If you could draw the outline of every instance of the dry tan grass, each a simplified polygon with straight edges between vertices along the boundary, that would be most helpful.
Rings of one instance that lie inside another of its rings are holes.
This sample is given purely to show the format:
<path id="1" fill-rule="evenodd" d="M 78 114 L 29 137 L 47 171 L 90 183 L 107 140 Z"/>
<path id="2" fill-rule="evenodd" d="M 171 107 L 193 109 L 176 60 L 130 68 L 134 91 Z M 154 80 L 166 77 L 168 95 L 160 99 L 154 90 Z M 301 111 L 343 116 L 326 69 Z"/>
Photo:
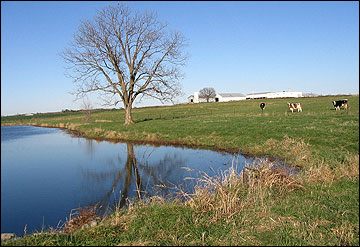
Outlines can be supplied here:
<path id="1" fill-rule="evenodd" d="M 59 123 L 58 126 L 60 128 L 65 128 L 66 126 L 67 125 L 63 123 Z"/>
<path id="2" fill-rule="evenodd" d="M 95 220 L 99 220 L 100 218 L 96 213 L 96 211 L 97 205 L 93 206 L 90 206 L 82 208 L 78 208 L 73 211 L 74 210 L 71 211 L 69 220 L 66 221 L 64 225 L 63 230 L 60 232 L 65 234 L 69 233 L 72 233 L 83 228 L 86 225 L 91 222 Z"/>
<path id="3" fill-rule="evenodd" d="M 359 154 L 351 154 L 349 153 L 345 158 L 345 162 L 341 162 L 337 167 L 336 165 L 335 173 L 335 177 L 340 178 L 344 177 L 351 178 L 358 178 L 359 176 Z"/>
<path id="4" fill-rule="evenodd" d="M 93 132 L 96 134 L 99 134 L 103 132 L 104 130 L 100 128 L 94 128 Z"/>
<path id="5" fill-rule="evenodd" d="M 256 151 L 267 152 L 270 150 L 276 150 L 283 157 L 295 165 L 304 168 L 304 179 L 310 182 L 331 183 L 345 177 L 351 179 L 359 177 L 359 154 L 348 154 L 343 162 L 339 162 L 335 164 L 329 164 L 322 160 L 313 157 L 311 153 L 311 145 L 301 140 L 296 140 L 285 135 L 283 141 L 278 141 L 274 139 L 268 139 L 263 145 L 254 147 Z"/>
<path id="6" fill-rule="evenodd" d="M 154 243 L 153 243 L 149 241 L 145 241 L 143 242 L 134 242 L 122 243 L 116 246 L 154 246 Z"/>
<path id="7" fill-rule="evenodd" d="M 307 143 L 301 139 L 295 139 L 288 137 L 286 134 L 283 139 L 284 140 L 279 141 L 275 139 L 271 138 L 267 140 L 264 144 L 260 145 L 255 145 L 253 148 L 254 152 L 259 153 L 265 154 L 270 152 L 270 151 L 275 153 L 275 155 L 285 158 L 287 162 L 299 167 L 307 167 L 311 166 L 311 162 L 313 158 L 311 145 Z"/>
<path id="8" fill-rule="evenodd" d="M 233 166 L 232 167 L 218 175 L 212 177 L 205 173 L 202 173 L 202 177 L 196 179 L 197 183 L 195 187 L 195 192 L 192 194 L 181 193 L 187 198 L 186 204 L 200 213 L 213 212 L 215 213 L 215 220 L 221 217 L 225 217 L 229 218 L 236 213 L 241 212 L 246 205 L 245 201 L 241 199 L 241 194 L 244 193 L 244 186 L 242 186 L 240 177 Z"/>
<path id="9" fill-rule="evenodd" d="M 191 208 L 195 209 L 199 213 L 205 213 L 210 212 L 214 213 L 213 221 L 223 218 L 230 220 L 233 215 L 240 214 L 248 205 L 247 201 L 241 201 L 241 198 L 231 193 L 222 191 L 217 194 L 212 194 L 207 190 L 202 189 L 198 189 L 194 199 L 193 199 L 187 203 Z"/>
<path id="10" fill-rule="evenodd" d="M 317 246 L 319 242 L 323 242 L 326 236 L 320 232 L 319 233 L 319 228 L 329 228 L 333 223 L 326 220 L 314 219 L 307 221 L 300 221 L 297 217 L 293 216 L 283 217 L 285 216 L 281 216 L 274 219 L 274 221 L 278 226 L 282 226 L 287 225 L 294 230 L 289 233 L 292 237 L 302 239 L 307 242 L 308 245 L 313 246 Z"/>
<path id="11" fill-rule="evenodd" d="M 156 133 L 152 133 L 142 132 L 142 137 L 146 140 L 151 141 L 155 141 L 159 140 L 158 135 Z"/>
<path id="12" fill-rule="evenodd" d="M 286 170 L 266 161 L 260 161 L 254 165 L 248 166 L 244 168 L 242 179 L 244 184 L 250 189 L 248 190 L 255 192 L 261 190 L 275 189 L 281 194 L 290 192 L 296 189 L 304 189 L 300 182 L 294 179 L 294 175 L 292 175 Z"/>
<path id="13" fill-rule="evenodd" d="M 336 179 L 332 170 L 328 165 L 323 162 L 325 161 L 321 161 L 315 166 L 311 167 L 307 170 L 305 174 L 307 175 L 306 177 L 307 181 L 312 182 L 322 182 L 331 183 Z"/>
<path id="14" fill-rule="evenodd" d="M 105 133 L 105 137 L 108 138 L 113 139 L 118 137 L 117 132 L 115 131 L 106 131 Z"/>
<path id="15" fill-rule="evenodd" d="M 338 245 L 341 246 L 350 246 L 354 239 L 354 226 L 349 223 L 345 222 L 340 227 L 336 227 L 332 229 L 333 234 L 339 239 Z M 357 237 L 359 237 L 358 235 Z"/>
<path id="16" fill-rule="evenodd" d="M 214 216 L 213 220 L 215 221 L 221 218 L 227 220 L 236 214 L 240 214 L 249 206 L 255 203 L 259 203 L 263 204 L 265 198 L 269 196 L 273 193 L 289 193 L 296 189 L 304 189 L 304 186 L 290 174 L 284 170 L 279 168 L 268 162 L 258 161 L 256 164 L 252 164 L 244 168 L 240 174 L 234 166 L 217 175 L 213 176 L 203 173 L 201 177 L 196 179 L 197 183 L 194 194 L 186 194 L 182 190 L 180 194 L 186 198 L 186 204 L 199 213 L 204 213 L 211 212 Z"/>
<path id="17" fill-rule="evenodd" d="M 280 148 L 287 151 L 288 153 L 288 158 L 296 159 L 295 160 L 296 164 L 299 165 L 303 165 L 311 160 L 312 156 L 311 155 L 311 148 L 310 144 L 306 143 L 302 140 L 296 140 L 292 138 L 291 138 L 286 135 L 284 138 L 280 143 Z"/>
<path id="18" fill-rule="evenodd" d="M 98 119 L 96 120 L 94 121 L 96 122 L 114 122 L 111 120 Z"/>
<path id="19" fill-rule="evenodd" d="M 332 168 L 327 164 L 323 160 L 319 162 L 313 162 L 314 166 L 309 168 L 306 172 L 306 177 L 309 182 L 313 182 L 330 183 L 330 184 L 343 178 L 355 179 L 359 177 L 359 154 L 351 154 L 349 153 L 346 157 L 344 162 L 339 162 Z"/>
<path id="20" fill-rule="evenodd" d="M 67 126 L 68 129 L 71 130 L 76 130 L 81 124 L 68 123 Z"/>
<path id="21" fill-rule="evenodd" d="M 100 223 L 100 225 L 107 226 L 112 225 L 110 226 L 115 226 L 125 231 L 129 229 L 129 225 L 134 217 L 135 217 L 135 215 L 131 213 L 134 209 L 129 208 L 128 212 L 126 213 L 120 208 L 116 208 L 114 212 L 110 215 L 104 217 Z"/>

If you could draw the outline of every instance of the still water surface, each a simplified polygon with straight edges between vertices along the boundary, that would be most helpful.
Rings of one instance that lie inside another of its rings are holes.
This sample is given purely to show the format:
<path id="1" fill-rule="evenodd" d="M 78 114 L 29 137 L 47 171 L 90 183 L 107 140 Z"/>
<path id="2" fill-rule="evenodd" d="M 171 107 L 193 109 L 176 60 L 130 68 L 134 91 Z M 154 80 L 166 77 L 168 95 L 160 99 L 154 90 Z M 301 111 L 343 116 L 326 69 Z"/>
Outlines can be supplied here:
<path id="1" fill-rule="evenodd" d="M 29 233 L 62 225 L 69 216 L 72 209 L 92 205 L 100 202 L 104 209 L 108 208 L 115 203 L 125 205 L 127 197 L 131 198 L 137 196 L 137 191 L 141 191 L 141 196 L 146 196 L 158 194 L 165 196 L 173 194 L 175 185 L 190 193 L 194 185 L 194 180 L 184 179 L 188 177 L 199 177 L 199 170 L 211 175 L 218 174 L 222 170 L 226 170 L 235 162 L 240 169 L 247 163 L 253 163 L 252 159 L 246 159 L 242 156 L 216 152 L 207 150 L 167 146 L 135 145 L 128 143 L 118 143 L 102 142 L 75 137 L 60 129 L 28 126 L 12 126 L 10 127 L 1 127 L 1 232 L 12 232 L 20 236 L 24 233 L 25 224 Z M 184 169 L 184 166 L 195 170 Z"/>

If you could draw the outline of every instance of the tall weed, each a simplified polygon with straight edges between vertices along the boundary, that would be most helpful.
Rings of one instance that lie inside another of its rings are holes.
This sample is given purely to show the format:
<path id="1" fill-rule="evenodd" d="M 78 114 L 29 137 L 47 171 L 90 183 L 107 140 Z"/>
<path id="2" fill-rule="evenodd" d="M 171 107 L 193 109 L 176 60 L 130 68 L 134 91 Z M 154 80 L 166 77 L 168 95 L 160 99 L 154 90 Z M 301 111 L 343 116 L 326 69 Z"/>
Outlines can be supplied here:
<path id="1" fill-rule="evenodd" d="M 247 208 L 256 204 L 264 206 L 266 199 L 274 195 L 281 195 L 297 189 L 304 189 L 305 187 L 296 179 L 296 175 L 291 174 L 285 170 L 280 168 L 274 164 L 267 161 L 257 161 L 256 163 L 247 165 L 240 173 L 237 166 L 233 164 L 230 168 L 214 176 L 210 176 L 203 172 L 201 177 L 196 179 L 195 192 L 191 194 L 181 193 L 187 199 L 186 204 L 200 214 L 209 213 L 213 215 L 213 221 L 220 219 L 230 220 L 235 214 L 241 214 Z"/>

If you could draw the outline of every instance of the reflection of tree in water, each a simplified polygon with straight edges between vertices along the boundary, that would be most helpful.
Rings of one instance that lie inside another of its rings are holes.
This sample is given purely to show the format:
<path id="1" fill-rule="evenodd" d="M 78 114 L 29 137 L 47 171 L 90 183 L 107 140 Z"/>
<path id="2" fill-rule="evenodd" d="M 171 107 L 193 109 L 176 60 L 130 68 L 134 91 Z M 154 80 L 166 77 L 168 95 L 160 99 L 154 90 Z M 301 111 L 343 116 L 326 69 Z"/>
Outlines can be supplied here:
<path id="1" fill-rule="evenodd" d="M 178 183 L 175 181 L 170 181 L 172 175 L 179 177 L 183 172 L 181 165 L 185 162 L 175 154 L 172 156 L 165 154 L 164 158 L 153 162 L 150 165 L 149 159 L 153 151 L 150 152 L 150 154 L 146 154 L 147 150 L 145 150 L 141 158 L 137 161 L 133 144 L 127 142 L 127 158 L 125 164 L 124 164 L 119 155 L 116 160 L 111 160 L 105 164 L 111 167 L 111 170 L 94 171 L 94 170 L 80 168 L 83 176 L 89 180 L 86 187 L 89 189 L 95 188 L 94 183 L 99 187 L 106 185 L 111 181 L 111 185 L 103 193 L 100 199 L 89 205 L 95 204 L 100 201 L 100 204 L 104 206 L 110 204 L 110 198 L 117 190 L 117 188 L 123 186 L 118 204 L 121 208 L 124 206 L 128 197 L 134 196 L 131 187 L 135 187 L 135 195 L 138 199 L 148 195 L 154 195 L 156 190 L 163 195 L 167 195 L 170 189 L 169 185 Z"/>
<path id="2" fill-rule="evenodd" d="M 86 150 L 88 154 L 88 156 L 89 154 L 92 159 L 94 154 L 94 149 L 93 140 L 85 139 L 86 146 Z"/>

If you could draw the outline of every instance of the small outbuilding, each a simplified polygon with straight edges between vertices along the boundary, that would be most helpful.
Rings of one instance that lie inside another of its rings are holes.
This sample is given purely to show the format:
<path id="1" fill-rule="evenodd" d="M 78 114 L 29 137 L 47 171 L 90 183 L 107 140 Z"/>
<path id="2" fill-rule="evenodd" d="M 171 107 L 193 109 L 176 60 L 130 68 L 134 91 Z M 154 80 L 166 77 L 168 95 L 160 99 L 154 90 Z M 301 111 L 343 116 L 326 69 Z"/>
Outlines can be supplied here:
<path id="1" fill-rule="evenodd" d="M 200 102 L 199 93 L 200 92 L 194 92 L 194 95 L 189 96 L 188 98 L 188 102 L 191 103 L 198 103 Z"/>
<path id="2" fill-rule="evenodd" d="M 190 103 L 194 103 L 194 95 L 190 95 L 188 98 L 188 102 Z"/>

